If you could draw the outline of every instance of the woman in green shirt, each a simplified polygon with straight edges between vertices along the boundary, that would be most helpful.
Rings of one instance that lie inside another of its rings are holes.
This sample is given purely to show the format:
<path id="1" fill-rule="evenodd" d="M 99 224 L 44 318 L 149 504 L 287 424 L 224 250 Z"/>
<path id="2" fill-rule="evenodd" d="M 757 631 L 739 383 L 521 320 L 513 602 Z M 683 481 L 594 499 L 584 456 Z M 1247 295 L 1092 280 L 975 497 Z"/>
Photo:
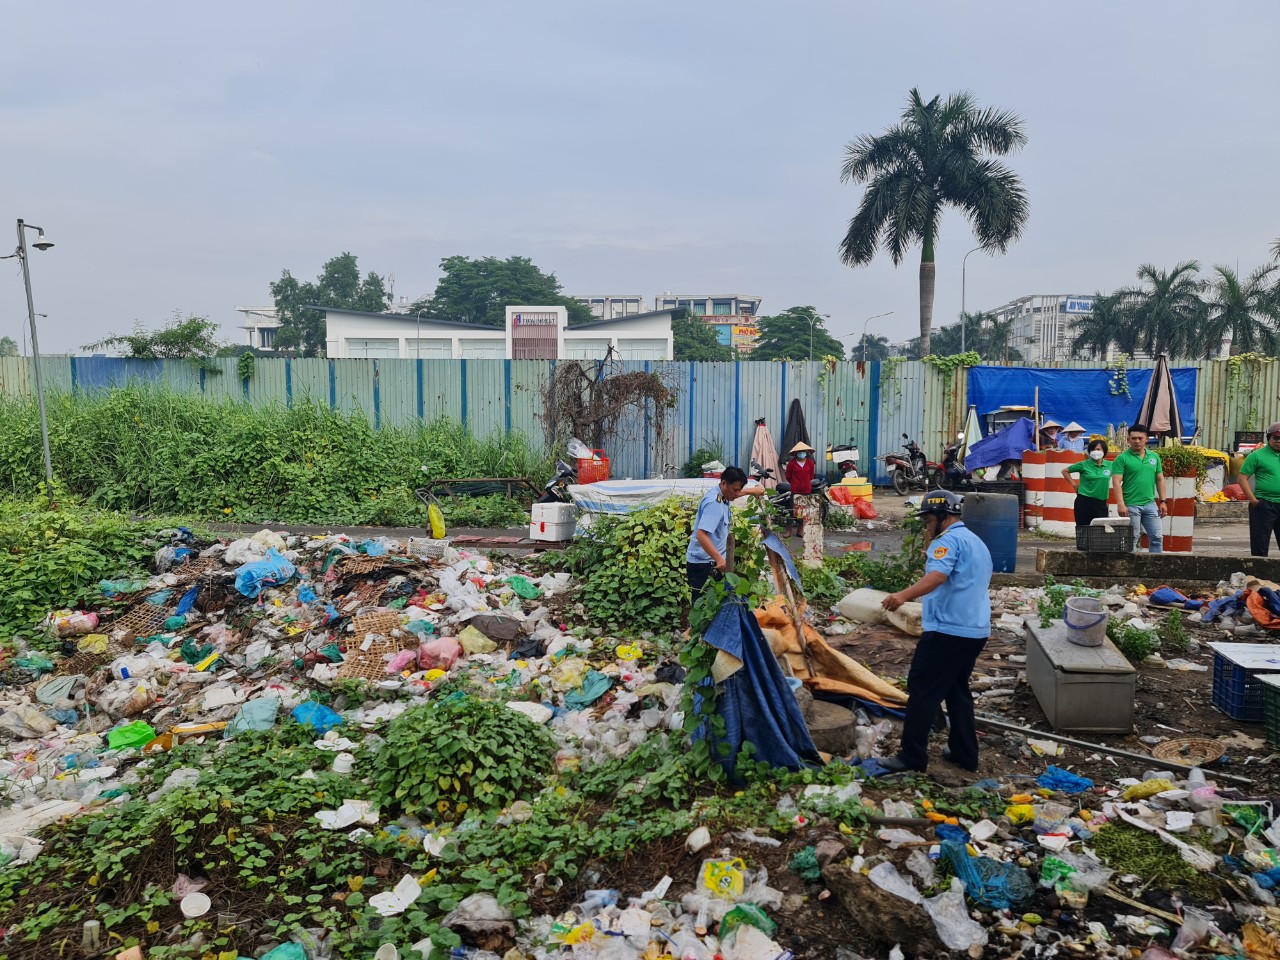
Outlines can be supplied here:
<path id="1" fill-rule="evenodd" d="M 1103 518 L 1108 515 L 1108 500 L 1112 477 L 1111 465 L 1105 459 L 1108 448 L 1105 440 L 1095 439 L 1089 442 L 1086 448 L 1088 459 L 1065 467 L 1062 472 L 1062 477 L 1077 486 L 1077 496 L 1074 506 L 1076 526 L 1089 526 L 1094 519 Z M 1078 475 L 1078 480 L 1073 478 L 1072 474 Z"/>

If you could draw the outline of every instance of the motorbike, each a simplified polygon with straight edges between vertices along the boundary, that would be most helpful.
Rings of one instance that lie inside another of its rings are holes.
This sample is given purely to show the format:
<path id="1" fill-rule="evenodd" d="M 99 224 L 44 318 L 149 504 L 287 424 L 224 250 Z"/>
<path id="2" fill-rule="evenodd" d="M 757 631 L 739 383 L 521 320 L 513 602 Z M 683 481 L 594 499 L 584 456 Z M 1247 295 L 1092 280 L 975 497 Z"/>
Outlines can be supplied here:
<path id="1" fill-rule="evenodd" d="M 799 534 L 803 528 L 803 522 L 796 513 L 794 497 L 791 486 L 787 481 L 779 481 L 776 486 L 774 493 L 766 498 L 776 514 L 782 518 L 783 536 L 788 537 Z M 821 519 L 825 523 L 828 510 L 828 500 L 824 493 L 828 485 L 825 479 L 815 476 L 810 489 L 813 494 L 822 494 L 821 505 Z M 774 472 L 753 460 L 750 462 L 751 478 L 760 484 L 767 479 L 774 479 Z"/>
<path id="2" fill-rule="evenodd" d="M 859 477 L 858 471 L 859 449 L 854 439 L 850 438 L 847 442 L 828 446 L 826 453 L 826 459 L 834 464 L 839 482 L 849 477 Z"/>
<path id="3" fill-rule="evenodd" d="M 567 490 L 568 485 L 577 484 L 577 471 L 563 460 L 556 460 L 556 472 L 544 487 L 544 493 L 534 502 L 541 503 L 572 502 Z"/>
<path id="4" fill-rule="evenodd" d="M 963 461 L 963 456 L 965 433 L 958 433 L 954 442 L 944 447 L 941 466 L 936 475 L 937 487 L 953 490 L 962 489 L 971 489 L 973 484 L 965 468 Z"/>
<path id="5" fill-rule="evenodd" d="M 896 493 L 903 496 L 911 489 L 927 490 L 936 482 L 942 471 L 942 465 L 928 460 L 918 444 L 903 432 L 904 451 L 883 455 L 877 458 L 884 461 L 887 469 L 891 474 L 892 484 Z"/>

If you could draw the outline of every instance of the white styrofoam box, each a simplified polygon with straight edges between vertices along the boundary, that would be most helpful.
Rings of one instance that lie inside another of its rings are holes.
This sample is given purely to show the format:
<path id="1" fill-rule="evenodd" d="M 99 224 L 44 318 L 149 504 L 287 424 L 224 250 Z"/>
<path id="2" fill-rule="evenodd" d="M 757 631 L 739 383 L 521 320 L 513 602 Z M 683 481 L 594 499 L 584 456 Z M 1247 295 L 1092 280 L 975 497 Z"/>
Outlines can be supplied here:
<path id="1" fill-rule="evenodd" d="M 573 538 L 575 522 L 571 520 L 563 523 L 553 523 L 542 521 L 535 521 L 530 523 L 529 532 L 529 538 L 534 540 L 556 542 L 567 541 Z"/>
<path id="2" fill-rule="evenodd" d="M 578 513 L 578 507 L 571 503 L 556 502 L 552 503 L 534 503 L 531 512 L 531 520 L 535 523 L 557 524 L 572 523 L 576 520 Z"/>

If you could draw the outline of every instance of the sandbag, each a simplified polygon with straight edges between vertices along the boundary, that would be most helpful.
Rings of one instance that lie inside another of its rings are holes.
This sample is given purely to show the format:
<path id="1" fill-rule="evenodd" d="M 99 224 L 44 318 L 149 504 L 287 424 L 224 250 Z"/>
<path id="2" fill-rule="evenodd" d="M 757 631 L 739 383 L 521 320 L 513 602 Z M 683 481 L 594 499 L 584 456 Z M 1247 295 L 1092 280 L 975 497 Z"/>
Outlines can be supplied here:
<path id="1" fill-rule="evenodd" d="M 882 622 L 886 616 L 881 602 L 889 595 L 885 592 L 868 588 L 859 588 L 848 594 L 836 604 L 836 610 L 843 616 L 856 622 L 873 624 Z"/>

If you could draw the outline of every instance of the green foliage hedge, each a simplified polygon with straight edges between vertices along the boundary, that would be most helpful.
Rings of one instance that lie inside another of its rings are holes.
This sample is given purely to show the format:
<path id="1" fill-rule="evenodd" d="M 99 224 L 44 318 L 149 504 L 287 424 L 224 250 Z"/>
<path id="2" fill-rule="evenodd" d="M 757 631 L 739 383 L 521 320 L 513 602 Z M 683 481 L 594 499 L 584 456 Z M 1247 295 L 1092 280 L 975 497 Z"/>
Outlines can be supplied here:
<path id="1" fill-rule="evenodd" d="M 296 402 L 291 406 L 253 406 L 233 400 L 214 400 L 146 386 L 133 386 L 96 394 L 53 394 L 47 399 L 54 473 L 67 490 L 94 506 L 140 513 L 261 522 L 391 525 L 423 525 L 426 511 L 411 492 L 427 480 L 471 476 L 527 476 L 539 481 L 549 476 L 549 463 L 521 436 L 481 441 L 456 422 L 442 421 L 408 427 L 385 426 L 376 430 L 362 413 L 339 413 L 309 402 Z M 1 397 L 0 402 L 0 492 L 32 497 L 43 472 L 35 398 Z"/>

